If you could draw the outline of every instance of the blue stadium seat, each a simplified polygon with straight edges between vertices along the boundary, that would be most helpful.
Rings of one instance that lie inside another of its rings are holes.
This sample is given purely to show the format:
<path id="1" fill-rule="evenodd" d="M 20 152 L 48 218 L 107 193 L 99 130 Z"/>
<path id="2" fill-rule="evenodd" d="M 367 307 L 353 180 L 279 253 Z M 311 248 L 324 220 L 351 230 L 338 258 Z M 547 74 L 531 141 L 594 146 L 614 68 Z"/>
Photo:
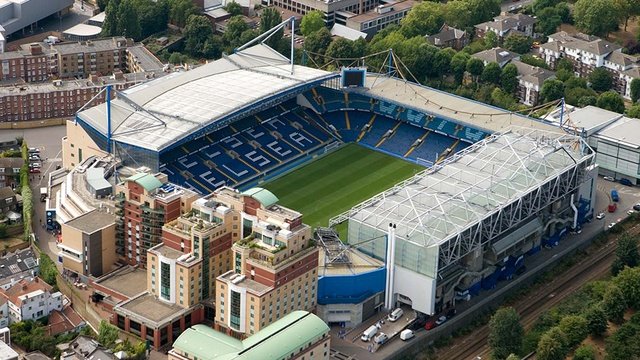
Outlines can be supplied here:
<path id="1" fill-rule="evenodd" d="M 422 137 L 427 130 L 414 126 L 408 124 L 402 123 L 396 130 L 393 136 L 387 139 L 379 148 L 398 155 L 403 156 L 417 139 Z"/>
<path id="2" fill-rule="evenodd" d="M 437 160 L 436 156 L 440 156 L 444 151 L 455 143 L 455 139 L 435 132 L 431 132 L 419 146 L 413 151 L 409 157 L 415 160 L 420 159 L 424 159 L 434 164 Z"/>
<path id="3" fill-rule="evenodd" d="M 375 147 L 377 144 L 387 132 L 396 126 L 397 121 L 387 117 L 381 116 L 377 116 L 370 129 L 366 133 L 366 135 L 359 142 Z"/>
<path id="4" fill-rule="evenodd" d="M 355 93 L 349 93 L 348 97 L 349 99 L 349 107 L 352 108 L 366 111 L 370 111 L 371 109 L 371 99 L 368 97 Z"/>

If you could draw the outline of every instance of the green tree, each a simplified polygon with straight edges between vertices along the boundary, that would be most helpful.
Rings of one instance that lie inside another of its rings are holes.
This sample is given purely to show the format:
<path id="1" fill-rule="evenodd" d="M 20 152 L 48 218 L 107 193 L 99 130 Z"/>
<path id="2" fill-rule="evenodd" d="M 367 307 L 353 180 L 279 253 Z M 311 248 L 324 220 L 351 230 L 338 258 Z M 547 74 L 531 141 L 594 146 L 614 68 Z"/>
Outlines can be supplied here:
<path id="1" fill-rule="evenodd" d="M 170 56 L 169 59 L 169 63 L 174 64 L 174 65 L 181 64 L 183 61 L 183 56 L 181 53 L 177 52 L 173 52 Z"/>
<path id="2" fill-rule="evenodd" d="M 355 42 L 344 38 L 338 37 L 332 41 L 326 51 L 326 56 L 330 58 L 335 59 L 354 58 L 362 56 L 359 49 L 357 50 Z M 340 65 L 349 65 L 347 63 Z"/>
<path id="3" fill-rule="evenodd" d="M 592 336 L 601 336 L 608 329 L 607 315 L 600 304 L 597 304 L 588 309 L 584 316 L 587 320 L 587 328 L 589 332 Z"/>
<path id="4" fill-rule="evenodd" d="M 491 93 L 491 103 L 496 106 L 506 109 L 510 110 L 516 108 L 516 101 L 514 97 L 510 94 L 505 92 L 500 88 L 496 87 Z"/>
<path id="5" fill-rule="evenodd" d="M 520 322 L 520 318 L 515 309 L 511 307 L 499 308 L 489 321 L 489 330 L 488 343 L 492 351 L 493 358 L 498 359 L 504 359 L 512 353 L 520 353 L 524 331 Z"/>
<path id="6" fill-rule="evenodd" d="M 169 0 L 169 18 L 171 22 L 175 25 L 179 27 L 184 27 L 189 16 L 193 15 L 197 15 L 199 12 L 195 5 L 193 1 L 189 0 Z"/>
<path id="7" fill-rule="evenodd" d="M 536 352 L 536 359 L 541 360 L 565 360 L 568 350 L 568 340 L 566 334 L 558 327 L 553 327 L 542 335 L 539 340 Z"/>
<path id="8" fill-rule="evenodd" d="M 602 67 L 593 70 L 589 77 L 589 81 L 591 84 L 591 88 L 599 92 L 602 92 L 610 90 L 613 84 L 613 80 L 612 76 L 609 71 Z"/>
<path id="9" fill-rule="evenodd" d="M 264 10 L 261 15 L 260 20 L 260 33 L 263 33 L 271 29 L 276 26 L 282 22 L 282 18 L 280 13 L 277 9 L 273 7 L 269 7 Z M 267 45 L 275 49 L 276 49 L 281 45 L 279 45 L 283 38 L 283 29 L 280 29 L 267 40 Z"/>
<path id="10" fill-rule="evenodd" d="M 437 52 L 434 57 L 433 68 L 432 66 L 433 72 L 431 73 L 441 76 L 441 77 L 449 72 L 450 68 L 449 68 L 451 61 L 453 57 L 457 52 L 451 48 L 446 48 Z"/>
<path id="11" fill-rule="evenodd" d="M 632 317 L 632 321 L 627 322 L 618 328 L 613 334 L 614 335 L 608 337 L 605 342 L 606 360 L 633 359 L 637 359 L 640 355 L 640 342 L 637 341 L 640 337 L 640 325 L 635 321 L 633 321 L 634 317 Z"/>
<path id="12" fill-rule="evenodd" d="M 558 326 L 567 337 L 568 345 L 571 349 L 572 348 L 581 343 L 589 334 L 588 323 L 587 319 L 585 317 L 577 315 L 569 315 L 562 318 L 559 323 Z"/>
<path id="13" fill-rule="evenodd" d="M 535 0 L 532 5 L 532 9 L 534 13 L 538 16 L 540 16 L 541 11 L 545 9 L 554 7 L 557 3 L 559 1 L 555 0 Z"/>
<path id="14" fill-rule="evenodd" d="M 562 19 L 555 8 L 549 7 L 541 10 L 538 16 L 538 21 L 535 26 L 537 31 L 542 33 L 546 36 L 555 33 L 557 29 L 562 23 Z"/>
<path id="15" fill-rule="evenodd" d="M 624 300 L 627 306 L 637 310 L 640 309 L 640 267 L 633 268 L 627 267 L 619 273 L 613 280 L 614 284 L 621 290 L 624 295 Z"/>
<path id="16" fill-rule="evenodd" d="M 564 90 L 564 86 L 562 82 L 558 80 L 554 79 L 549 79 L 551 80 L 546 80 L 543 84 L 540 94 L 541 98 L 542 98 L 543 102 L 548 102 L 559 99 L 563 96 Z"/>
<path id="17" fill-rule="evenodd" d="M 242 6 L 238 3 L 234 1 L 230 1 L 232 2 L 228 2 L 224 8 L 230 15 L 231 17 L 239 15 L 242 15 Z"/>
<path id="18" fill-rule="evenodd" d="M 208 59 L 216 59 L 220 58 L 222 53 L 223 45 L 221 37 L 215 35 L 208 38 L 205 42 L 203 49 L 203 56 Z"/>
<path id="19" fill-rule="evenodd" d="M 640 97 L 640 79 L 636 78 L 635 78 L 631 80 L 630 89 L 630 93 L 631 99 L 633 103 L 637 102 Z"/>
<path id="20" fill-rule="evenodd" d="M 640 104 L 635 104 L 630 107 L 626 109 L 625 114 L 628 116 L 633 118 L 640 119 Z"/>
<path id="21" fill-rule="evenodd" d="M 233 49 L 241 45 L 242 41 L 241 37 L 244 32 L 250 29 L 248 25 L 241 16 L 234 16 L 228 21 L 226 30 L 223 35 L 223 39 L 225 43 Z"/>
<path id="22" fill-rule="evenodd" d="M 595 106 L 597 105 L 597 100 L 599 99 L 595 96 L 583 96 L 583 97 L 579 99 L 577 105 L 578 107 Z"/>
<path id="23" fill-rule="evenodd" d="M 520 357 L 515 354 L 511 354 L 505 359 L 508 360 L 521 360 L 521 357 Z"/>
<path id="24" fill-rule="evenodd" d="M 500 14 L 501 8 L 500 9 L 501 2 L 498 0 L 464 0 L 468 7 L 470 16 L 467 23 L 471 26 L 493 19 L 496 15 Z"/>
<path id="25" fill-rule="evenodd" d="M 566 103 L 576 106 L 580 106 L 580 104 L 585 103 L 595 105 L 597 101 L 597 93 L 593 89 L 576 87 L 578 88 L 568 88 L 565 81 L 565 89 L 564 94 Z"/>
<path id="26" fill-rule="evenodd" d="M 519 54 L 524 54 L 529 52 L 531 48 L 533 41 L 530 37 L 518 34 L 513 34 L 508 36 L 504 41 L 504 47 L 509 50 Z"/>
<path id="27" fill-rule="evenodd" d="M 611 31 L 615 31 L 618 27 L 622 11 L 616 2 L 608 0 L 579 0 L 575 3 L 574 10 L 574 16 L 576 27 L 580 30 L 589 34 L 599 36 L 607 36 Z"/>
<path id="28" fill-rule="evenodd" d="M 133 0 L 132 4 L 136 9 L 139 19 L 141 31 L 141 37 L 144 38 L 154 33 L 166 30 L 169 16 L 169 5 L 167 0 L 160 0 L 156 1 L 150 0 Z"/>
<path id="29" fill-rule="evenodd" d="M 565 58 L 562 58 L 557 61 L 556 68 L 558 70 L 563 69 L 572 73 L 573 73 L 573 65 L 570 60 L 569 60 Z"/>
<path id="30" fill-rule="evenodd" d="M 561 2 L 557 4 L 554 7 L 557 13 L 560 17 L 562 22 L 565 23 L 572 23 L 573 21 L 571 14 L 571 11 L 567 3 L 568 2 Z"/>
<path id="31" fill-rule="evenodd" d="M 487 64 L 484 69 L 481 76 L 481 81 L 486 82 L 496 84 L 496 85 L 500 83 L 500 78 L 502 70 L 499 65 L 495 62 L 490 62 L 492 63 Z"/>
<path id="32" fill-rule="evenodd" d="M 625 109 L 623 98 L 616 92 L 612 90 L 603 93 L 599 96 L 596 105 L 601 108 L 609 110 L 620 113 L 623 113 Z"/>
<path id="33" fill-rule="evenodd" d="M 567 80 L 573 77 L 574 75 L 570 72 L 564 69 L 560 69 L 556 71 L 556 78 L 564 83 Z M 565 83 L 565 87 L 566 89 L 566 85 Z"/>
<path id="34" fill-rule="evenodd" d="M 469 23 L 471 16 L 470 10 L 466 1 L 464 0 L 452 0 L 448 1 L 444 4 L 444 17 L 446 24 L 459 29 L 463 29 L 471 27 L 476 24 Z"/>
<path id="35" fill-rule="evenodd" d="M 114 346 L 119 334 L 119 330 L 115 327 L 103 319 L 100 323 L 98 331 L 97 339 L 96 339 L 99 343 L 108 348 L 112 348 Z"/>
<path id="36" fill-rule="evenodd" d="M 119 0 L 110 0 L 106 8 L 105 13 L 105 18 L 102 29 L 102 34 L 109 37 L 118 35 L 118 10 Z"/>
<path id="37" fill-rule="evenodd" d="M 518 72 L 517 67 L 513 64 L 508 64 L 502 69 L 501 78 L 501 87 L 505 92 L 513 94 L 516 92 L 518 83 L 518 78 L 517 80 Z"/>
<path id="38" fill-rule="evenodd" d="M 305 38 L 304 49 L 310 52 L 323 55 L 333 39 L 329 31 L 326 27 L 324 27 L 318 31 L 313 32 Z M 321 57 L 316 57 L 312 56 L 316 61 L 321 61 Z"/>
<path id="39" fill-rule="evenodd" d="M 596 358 L 596 353 L 594 347 L 591 345 L 583 345 L 579 347 L 578 347 L 574 353 L 574 355 L 573 360 L 595 360 Z"/>
<path id="40" fill-rule="evenodd" d="M 414 6 L 407 15 L 401 22 L 401 31 L 404 36 L 408 38 L 416 36 L 423 36 L 437 33 L 444 23 L 445 5 L 440 3 L 427 1 Z"/>
<path id="41" fill-rule="evenodd" d="M 106 7 L 108 6 L 109 0 L 97 0 L 96 3 L 100 11 L 105 11 Z"/>
<path id="42" fill-rule="evenodd" d="M 491 49 L 499 45 L 499 40 L 496 33 L 492 31 L 489 31 L 485 34 L 484 41 L 486 49 Z"/>
<path id="43" fill-rule="evenodd" d="M 467 63 L 471 57 L 470 55 L 464 52 L 458 52 L 451 58 L 450 67 L 452 73 L 453 73 L 455 81 L 458 85 L 461 83 L 464 76 L 464 73 L 466 69 Z"/>
<path id="44" fill-rule="evenodd" d="M 139 40 L 141 36 L 141 30 L 140 23 L 137 11 L 133 5 L 132 0 L 122 0 L 118 8 L 118 23 L 117 30 L 118 34 L 135 40 Z"/>
<path id="45" fill-rule="evenodd" d="M 470 73 L 473 77 L 476 82 L 478 78 L 482 73 L 484 69 L 484 63 L 480 59 L 471 57 L 467 62 L 466 67 L 466 71 Z"/>
<path id="46" fill-rule="evenodd" d="M 300 26 L 300 30 L 305 37 L 315 32 L 326 26 L 325 25 L 323 12 L 316 10 L 309 12 L 303 16 Z"/>
<path id="47" fill-rule="evenodd" d="M 614 285 L 610 285 L 607 289 L 604 295 L 602 302 L 602 308 L 608 320 L 614 323 L 618 324 L 622 322 L 624 314 L 627 308 L 627 304 L 625 300 L 625 296 L 619 287 Z"/>
<path id="48" fill-rule="evenodd" d="M 612 268 L 612 272 L 614 276 L 618 274 L 625 266 L 634 267 L 638 265 L 640 261 L 640 255 L 638 251 L 638 238 L 627 233 L 623 233 L 618 239 L 618 246 L 615 251 L 617 263 L 620 265 L 616 268 Z"/>
<path id="49" fill-rule="evenodd" d="M 520 61 L 524 63 L 542 68 L 547 69 L 549 68 L 545 61 L 542 59 L 535 57 L 531 55 L 523 55 L 520 57 Z"/>
<path id="50" fill-rule="evenodd" d="M 571 77 L 564 81 L 565 88 L 570 88 L 568 89 L 577 88 L 581 88 L 586 89 L 588 88 L 586 79 L 574 76 L 571 76 Z M 594 90 L 592 94 L 597 96 L 597 94 Z M 560 70 L 564 71 L 564 69 L 560 69 Z M 594 89 L 589 89 L 592 90 Z"/>
<path id="51" fill-rule="evenodd" d="M 195 15 L 191 15 L 187 20 L 183 34 L 185 38 L 185 48 L 194 56 L 199 57 L 204 56 L 204 48 L 205 44 L 213 35 L 213 29 L 211 24 L 205 16 Z"/>

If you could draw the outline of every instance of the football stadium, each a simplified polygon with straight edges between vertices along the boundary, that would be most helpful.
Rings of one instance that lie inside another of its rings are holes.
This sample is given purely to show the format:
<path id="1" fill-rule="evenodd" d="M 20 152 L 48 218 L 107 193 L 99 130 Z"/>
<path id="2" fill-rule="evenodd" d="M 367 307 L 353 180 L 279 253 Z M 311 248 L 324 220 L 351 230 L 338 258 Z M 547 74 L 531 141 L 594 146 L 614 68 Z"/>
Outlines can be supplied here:
<path id="1" fill-rule="evenodd" d="M 226 185 L 242 190 L 260 185 L 278 196 L 282 204 L 303 213 L 306 224 L 321 228 L 316 234 L 323 249 L 318 290 L 318 313 L 326 322 L 356 324 L 382 307 L 389 309 L 403 303 L 428 316 L 455 306 L 455 302 L 494 288 L 499 281 L 508 281 L 524 265 L 527 256 L 557 244 L 570 231 L 592 217 L 597 172 L 593 152 L 583 139 L 531 118 L 406 81 L 401 70 L 388 74 L 368 73 L 365 67 L 346 68 L 333 72 L 298 65 L 261 43 L 186 72 L 168 75 L 118 93 L 110 102 L 80 111 L 68 126 L 63 145 L 65 167 L 73 167 L 89 156 L 112 154 L 126 167 L 166 173 L 172 182 L 204 194 Z"/>

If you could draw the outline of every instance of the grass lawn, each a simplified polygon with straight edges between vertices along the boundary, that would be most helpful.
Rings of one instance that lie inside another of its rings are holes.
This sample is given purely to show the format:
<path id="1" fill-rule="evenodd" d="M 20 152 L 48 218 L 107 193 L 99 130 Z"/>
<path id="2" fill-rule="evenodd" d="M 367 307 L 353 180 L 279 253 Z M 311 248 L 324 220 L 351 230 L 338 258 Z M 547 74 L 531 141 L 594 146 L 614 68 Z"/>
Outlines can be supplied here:
<path id="1" fill-rule="evenodd" d="M 327 226 L 330 218 L 340 213 L 407 178 L 424 168 L 409 162 L 354 144 L 350 144 L 337 151 L 308 164 L 284 176 L 261 185 L 271 191 L 280 199 L 279 203 L 303 214 L 303 221 L 313 227 L 322 226 Z"/>

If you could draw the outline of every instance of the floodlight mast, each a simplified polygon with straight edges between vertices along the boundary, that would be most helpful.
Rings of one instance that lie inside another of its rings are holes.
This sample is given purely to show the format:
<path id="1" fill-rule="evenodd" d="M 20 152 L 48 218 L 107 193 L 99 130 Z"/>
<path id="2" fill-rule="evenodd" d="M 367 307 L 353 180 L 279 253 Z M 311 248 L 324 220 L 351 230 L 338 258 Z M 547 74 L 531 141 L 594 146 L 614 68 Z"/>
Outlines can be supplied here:
<path id="1" fill-rule="evenodd" d="M 291 51 L 290 55 L 291 73 L 292 75 L 294 72 L 294 47 L 295 43 L 294 39 L 295 27 L 295 17 L 292 16 L 274 27 L 266 31 L 252 40 L 239 47 L 233 50 L 235 54 L 245 49 L 258 42 L 264 45 L 266 41 L 277 32 L 282 29 L 288 24 L 291 23 Z"/>

